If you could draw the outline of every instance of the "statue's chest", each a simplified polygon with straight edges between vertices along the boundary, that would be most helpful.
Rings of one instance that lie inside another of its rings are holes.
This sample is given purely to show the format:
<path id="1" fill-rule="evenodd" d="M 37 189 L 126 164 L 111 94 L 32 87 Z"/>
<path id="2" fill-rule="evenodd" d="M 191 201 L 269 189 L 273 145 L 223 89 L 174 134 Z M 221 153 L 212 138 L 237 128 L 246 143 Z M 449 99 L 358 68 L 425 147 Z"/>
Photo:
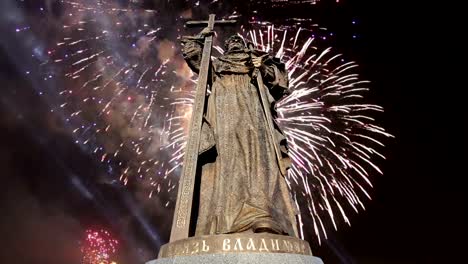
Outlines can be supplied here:
<path id="1" fill-rule="evenodd" d="M 216 73 L 223 74 L 227 74 L 231 73 L 236 74 L 248 74 L 252 69 L 250 57 L 247 53 L 242 55 L 230 56 L 224 56 L 217 59 L 213 63 L 214 69 Z"/>

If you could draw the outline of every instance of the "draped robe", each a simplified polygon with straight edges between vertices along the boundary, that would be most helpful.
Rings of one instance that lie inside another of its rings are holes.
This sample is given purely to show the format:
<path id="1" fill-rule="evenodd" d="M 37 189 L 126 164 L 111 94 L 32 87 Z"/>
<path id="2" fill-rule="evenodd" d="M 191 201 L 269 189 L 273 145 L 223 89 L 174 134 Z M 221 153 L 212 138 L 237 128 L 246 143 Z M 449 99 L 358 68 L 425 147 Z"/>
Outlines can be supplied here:
<path id="1" fill-rule="evenodd" d="M 285 66 L 273 57 L 268 57 L 259 69 L 261 73 L 266 87 L 258 87 L 256 80 L 252 75 L 253 69 L 249 50 L 229 52 L 211 61 L 211 85 L 208 92 L 202 127 L 198 166 L 199 170 L 197 177 L 201 177 L 198 216 L 195 232 L 195 236 L 248 232 L 254 232 L 265 226 L 279 233 L 297 237 L 296 218 L 297 211 L 289 192 L 285 179 L 286 171 L 279 168 L 288 168 L 288 161 L 286 140 L 277 126 L 271 132 L 264 114 L 274 115 L 273 103 L 287 93 L 288 81 Z M 183 37 L 183 55 L 188 65 L 194 72 L 198 73 L 203 49 L 203 38 L 199 36 Z M 263 109 L 258 88 L 266 90 L 270 109 Z M 254 51 L 258 56 L 265 53 Z"/>

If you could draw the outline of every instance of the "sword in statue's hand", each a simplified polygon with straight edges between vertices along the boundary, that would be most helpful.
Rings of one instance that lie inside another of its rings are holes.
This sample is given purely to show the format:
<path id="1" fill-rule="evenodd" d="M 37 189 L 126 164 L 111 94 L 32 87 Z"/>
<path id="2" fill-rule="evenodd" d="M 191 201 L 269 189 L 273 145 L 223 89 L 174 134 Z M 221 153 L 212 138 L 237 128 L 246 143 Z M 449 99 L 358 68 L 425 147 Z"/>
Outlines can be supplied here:
<path id="1" fill-rule="evenodd" d="M 283 163 L 283 159 L 282 159 L 280 150 L 274 136 L 275 135 L 273 119 L 270 110 L 270 106 L 266 92 L 265 87 L 260 69 L 263 64 L 264 60 L 269 54 L 265 54 L 261 56 L 254 56 L 254 47 L 253 43 L 249 42 L 248 47 L 250 51 L 252 59 L 252 63 L 255 68 L 253 74 L 252 73 L 253 78 L 256 78 L 257 83 L 261 102 L 265 117 L 268 127 L 269 131 L 270 139 L 274 147 L 277 160 L 281 173 L 286 177 L 286 169 Z"/>

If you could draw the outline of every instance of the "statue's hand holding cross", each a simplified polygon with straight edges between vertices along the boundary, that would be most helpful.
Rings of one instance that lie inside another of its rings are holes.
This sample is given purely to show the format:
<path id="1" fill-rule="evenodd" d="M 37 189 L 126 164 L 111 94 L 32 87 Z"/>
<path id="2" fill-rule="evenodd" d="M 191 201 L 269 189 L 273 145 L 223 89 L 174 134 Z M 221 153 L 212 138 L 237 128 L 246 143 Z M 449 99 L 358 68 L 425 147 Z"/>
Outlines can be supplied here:
<path id="1" fill-rule="evenodd" d="M 201 37 L 205 37 L 209 36 L 214 35 L 215 31 L 214 33 L 214 30 L 210 29 L 209 27 L 205 27 L 199 34 Z"/>

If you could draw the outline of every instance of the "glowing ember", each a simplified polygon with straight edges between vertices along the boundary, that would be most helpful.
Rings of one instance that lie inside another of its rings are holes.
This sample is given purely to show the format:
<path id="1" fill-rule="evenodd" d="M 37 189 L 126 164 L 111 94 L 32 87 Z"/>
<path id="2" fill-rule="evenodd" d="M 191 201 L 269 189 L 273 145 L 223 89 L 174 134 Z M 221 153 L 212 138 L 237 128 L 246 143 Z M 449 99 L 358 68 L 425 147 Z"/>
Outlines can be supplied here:
<path id="1" fill-rule="evenodd" d="M 116 264 L 116 262 L 111 260 L 112 257 L 116 252 L 118 245 L 118 241 L 112 237 L 108 231 L 104 230 L 86 230 L 85 234 L 86 236 L 83 242 L 82 246 L 81 251 L 83 255 L 83 264 Z"/>
<path id="2" fill-rule="evenodd" d="M 63 1 L 64 12 L 70 15 L 63 18 L 63 28 L 47 49 L 49 55 L 42 63 L 45 79 L 60 83 L 57 104 L 52 110 L 63 115 L 80 147 L 93 155 L 124 185 L 133 183 L 144 188 L 150 198 L 157 196 L 161 199 L 174 200 L 186 142 L 186 128 L 191 116 L 195 78 L 183 61 L 176 47 L 183 30 L 183 17 L 198 7 L 198 1 L 186 1 L 194 4 L 188 13 L 184 11 L 168 25 L 160 10 L 146 10 L 136 7 L 128 8 L 113 1 Z M 250 21 L 241 27 L 241 35 L 260 49 L 275 55 L 287 64 L 290 82 L 290 95 L 279 101 L 276 106 L 278 124 L 286 133 L 293 165 L 286 180 L 301 212 L 301 235 L 305 228 L 313 230 L 318 240 L 325 235 L 329 226 L 336 229 L 339 218 L 349 224 L 347 211 L 364 208 L 363 197 L 370 198 L 368 191 L 371 187 L 372 172 L 382 173 L 374 163 L 375 157 L 383 157 L 376 149 L 383 147 L 381 139 L 391 136 L 373 120 L 374 112 L 384 111 L 380 106 L 368 104 L 364 96 L 369 84 L 356 74 L 357 64 L 333 52 L 324 41 L 333 39 L 334 34 L 316 25 L 309 19 L 293 18 L 274 24 L 252 16 Z M 311 216 L 313 227 L 303 227 L 302 218 Z M 279 5 L 296 4 L 303 1 L 275 1 Z M 236 18 L 240 16 L 236 11 L 223 18 Z M 214 52 L 223 53 L 222 47 L 215 45 Z M 221 40 L 223 32 L 218 32 Z"/>

